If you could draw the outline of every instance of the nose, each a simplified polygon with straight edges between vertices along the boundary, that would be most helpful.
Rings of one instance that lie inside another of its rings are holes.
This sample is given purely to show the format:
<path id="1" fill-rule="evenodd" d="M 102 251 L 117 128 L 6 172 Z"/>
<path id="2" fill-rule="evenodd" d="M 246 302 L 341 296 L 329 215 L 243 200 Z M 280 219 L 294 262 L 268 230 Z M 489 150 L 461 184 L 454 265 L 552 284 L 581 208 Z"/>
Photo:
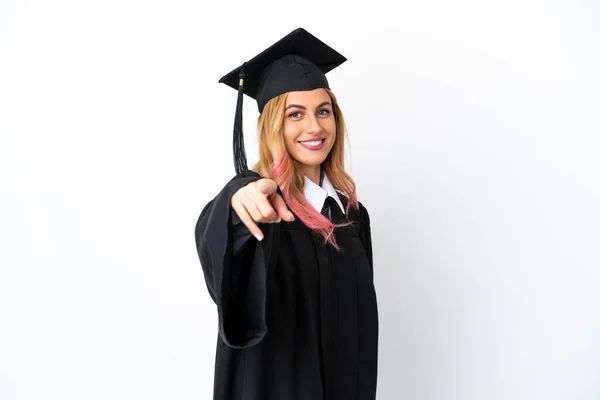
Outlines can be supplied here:
<path id="1" fill-rule="evenodd" d="M 310 115 L 309 113 L 309 118 L 305 118 L 306 124 L 305 130 L 308 134 L 312 135 L 315 135 L 321 133 L 323 129 L 316 115 Z"/>

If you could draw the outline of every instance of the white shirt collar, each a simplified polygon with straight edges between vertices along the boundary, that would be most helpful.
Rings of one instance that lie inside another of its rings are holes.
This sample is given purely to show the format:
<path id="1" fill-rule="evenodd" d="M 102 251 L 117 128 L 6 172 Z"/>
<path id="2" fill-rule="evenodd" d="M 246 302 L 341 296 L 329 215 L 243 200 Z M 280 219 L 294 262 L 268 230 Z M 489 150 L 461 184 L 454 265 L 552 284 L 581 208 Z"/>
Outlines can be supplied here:
<path id="1" fill-rule="evenodd" d="M 304 196 L 313 207 L 320 213 L 327 197 L 331 196 L 338 204 L 343 213 L 345 214 L 345 209 L 336 191 L 325 173 L 323 171 L 323 179 L 322 186 L 318 185 L 304 175 Z"/>

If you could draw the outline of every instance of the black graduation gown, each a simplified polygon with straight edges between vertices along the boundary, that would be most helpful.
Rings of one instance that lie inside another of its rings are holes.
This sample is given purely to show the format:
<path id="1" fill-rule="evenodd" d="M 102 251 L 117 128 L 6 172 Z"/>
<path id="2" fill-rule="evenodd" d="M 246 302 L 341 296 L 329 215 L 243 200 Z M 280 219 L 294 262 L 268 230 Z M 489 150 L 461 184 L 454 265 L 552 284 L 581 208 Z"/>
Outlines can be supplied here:
<path id="1" fill-rule="evenodd" d="M 208 289 L 217 306 L 219 325 L 215 372 L 214 400 L 374 400 L 376 394 L 378 343 L 378 315 L 373 275 L 369 214 L 361 203 L 359 211 L 351 210 L 350 217 L 357 225 L 335 229 L 336 239 L 344 251 L 338 254 L 331 245 L 323 247 L 321 238 L 316 235 L 296 217 L 295 221 L 259 225 L 265 236 L 261 243 L 252 236 L 237 253 L 233 253 L 231 196 L 240 188 L 261 177 L 253 171 L 245 171 L 233 178 L 224 188 L 202 211 L 195 228 L 196 245 Z M 347 199 L 340 193 L 340 198 L 345 207 Z"/>

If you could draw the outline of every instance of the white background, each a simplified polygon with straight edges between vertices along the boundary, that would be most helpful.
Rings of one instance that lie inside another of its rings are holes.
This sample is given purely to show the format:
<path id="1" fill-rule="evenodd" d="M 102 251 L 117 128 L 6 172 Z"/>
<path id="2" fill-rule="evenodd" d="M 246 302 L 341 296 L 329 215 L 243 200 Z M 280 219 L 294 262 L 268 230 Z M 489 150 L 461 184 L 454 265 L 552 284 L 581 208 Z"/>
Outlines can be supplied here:
<path id="1" fill-rule="evenodd" d="M 367 2 L 357 7 L 342 1 L 217 2 L 116 0 L 104 1 L 1 1 L 0 14 L 0 400 L 211 399 L 216 331 L 216 310 L 208 295 L 192 235 L 200 210 L 233 175 L 231 141 L 236 92 L 217 82 L 219 78 L 300 25 L 345 55 L 350 60 L 327 76 L 347 118 L 350 139 L 349 170 L 357 182 L 359 198 L 370 211 L 380 315 L 379 400 L 600 400 L 600 78 L 600 4 L 596 1 L 445 1 Z M 256 103 L 246 98 L 245 116 L 246 146 L 251 163 L 257 160 L 255 132 Z"/>

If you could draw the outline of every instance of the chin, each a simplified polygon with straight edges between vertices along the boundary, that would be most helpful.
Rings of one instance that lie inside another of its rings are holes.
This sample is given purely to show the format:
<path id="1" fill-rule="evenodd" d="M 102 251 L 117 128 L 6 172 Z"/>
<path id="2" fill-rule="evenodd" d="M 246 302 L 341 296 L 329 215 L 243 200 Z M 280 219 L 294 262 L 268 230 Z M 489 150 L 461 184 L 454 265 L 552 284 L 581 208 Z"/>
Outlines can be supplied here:
<path id="1" fill-rule="evenodd" d="M 310 154 L 308 155 L 303 152 L 297 153 L 288 153 L 295 161 L 303 165 L 310 167 L 316 167 L 322 164 L 326 160 L 330 153 L 330 151 L 326 152 L 318 154 Z"/>
<path id="2" fill-rule="evenodd" d="M 322 159 L 308 159 L 296 158 L 297 161 L 302 164 L 306 166 L 312 167 L 316 167 L 320 165 L 325 161 L 326 157 Z"/>

